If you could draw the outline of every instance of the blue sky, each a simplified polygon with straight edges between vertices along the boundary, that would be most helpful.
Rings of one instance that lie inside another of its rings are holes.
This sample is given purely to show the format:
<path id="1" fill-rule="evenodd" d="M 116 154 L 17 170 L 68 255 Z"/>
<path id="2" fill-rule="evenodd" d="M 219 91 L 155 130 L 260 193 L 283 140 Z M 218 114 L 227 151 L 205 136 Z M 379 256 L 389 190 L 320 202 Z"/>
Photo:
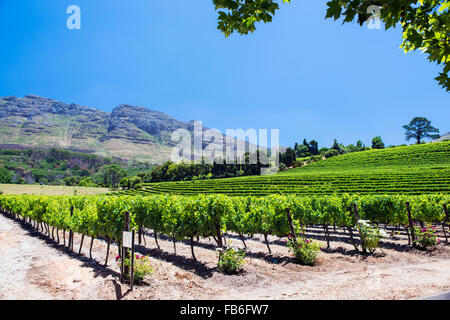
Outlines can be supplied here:
<path id="1" fill-rule="evenodd" d="M 291 4 L 283 4 L 271 24 L 260 24 L 253 35 L 224 37 L 217 29 L 217 15 L 210 0 L 192 1 L 181 0 L 163 1 L 135 0 L 131 1 L 83 0 L 0 0 L 0 96 L 33 94 L 110 111 L 121 103 L 140 105 L 164 112 L 180 120 L 202 120 L 204 125 L 224 131 L 228 128 L 255 128 L 280 129 L 280 143 L 286 146 L 308 139 L 318 139 L 319 147 L 330 146 L 335 138 L 347 145 L 360 139 L 368 146 L 374 136 L 381 135 L 386 145 L 405 143 L 402 125 L 406 124 L 415 116 L 426 116 L 442 133 L 450 130 L 450 95 L 438 86 L 434 78 L 440 69 L 419 53 L 404 54 L 399 47 L 401 40 L 401 30 L 370 30 L 366 27 L 325 20 L 326 1 L 295 1 Z M 71 4 L 79 5 L 82 13 L 82 30 L 66 29 L 66 8 Z"/>

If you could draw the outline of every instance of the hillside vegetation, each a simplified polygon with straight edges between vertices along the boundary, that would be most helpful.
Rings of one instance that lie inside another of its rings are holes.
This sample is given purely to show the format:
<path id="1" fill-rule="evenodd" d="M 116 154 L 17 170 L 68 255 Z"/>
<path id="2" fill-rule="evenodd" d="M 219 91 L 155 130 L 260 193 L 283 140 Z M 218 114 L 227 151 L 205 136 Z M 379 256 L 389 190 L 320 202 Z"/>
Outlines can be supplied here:
<path id="1" fill-rule="evenodd" d="M 88 154 L 57 149 L 0 149 L 0 183 L 29 184 L 33 184 L 38 183 L 48 185 L 89 186 L 104 185 L 103 173 L 106 168 L 115 165 L 123 169 L 124 176 L 133 176 L 143 171 L 151 169 L 153 165 L 146 163 L 134 162 L 116 158 L 104 157 L 93 154 Z"/>
<path id="2" fill-rule="evenodd" d="M 410 167 L 427 166 L 431 165 L 442 164 L 450 165 L 450 142 L 444 142 L 440 143 L 435 143 L 397 147 L 384 149 L 375 149 L 366 151 L 344 154 L 339 156 L 312 163 L 306 166 L 285 171 L 281 174 L 295 174 L 307 171 L 322 171 L 327 170 L 336 171 L 349 170 L 353 171 L 359 169 L 376 169 L 387 168 Z"/>
<path id="3" fill-rule="evenodd" d="M 259 176 L 224 179 L 144 184 L 145 190 L 139 194 L 158 193 L 166 193 L 187 195 L 202 194 L 253 195 L 261 196 L 271 194 L 340 194 L 345 193 L 356 194 L 415 194 L 450 193 L 450 142 L 442 142 L 423 145 L 418 145 L 366 151 L 342 155 L 270 176 Z M 136 194 L 136 192 L 124 191 L 123 194 Z"/>

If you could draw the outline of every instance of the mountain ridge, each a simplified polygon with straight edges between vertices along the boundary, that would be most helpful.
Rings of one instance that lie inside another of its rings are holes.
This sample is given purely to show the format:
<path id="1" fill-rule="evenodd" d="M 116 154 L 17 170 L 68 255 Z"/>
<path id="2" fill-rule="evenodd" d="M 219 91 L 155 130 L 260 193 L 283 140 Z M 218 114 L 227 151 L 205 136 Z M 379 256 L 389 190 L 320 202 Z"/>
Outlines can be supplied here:
<path id="1" fill-rule="evenodd" d="M 193 121 L 187 122 L 180 121 L 162 112 L 140 106 L 121 104 L 109 112 L 73 103 L 66 103 L 35 95 L 27 95 L 22 98 L 12 96 L 0 97 L 0 143 L 3 147 L 20 148 L 58 148 L 81 152 L 98 154 L 102 156 L 115 157 L 146 162 L 161 163 L 170 159 L 172 149 L 177 143 L 171 141 L 171 133 L 178 129 L 188 130 L 192 134 L 194 130 Z M 237 143 L 246 143 L 241 140 Z M 203 131 L 209 128 L 203 127 Z"/>

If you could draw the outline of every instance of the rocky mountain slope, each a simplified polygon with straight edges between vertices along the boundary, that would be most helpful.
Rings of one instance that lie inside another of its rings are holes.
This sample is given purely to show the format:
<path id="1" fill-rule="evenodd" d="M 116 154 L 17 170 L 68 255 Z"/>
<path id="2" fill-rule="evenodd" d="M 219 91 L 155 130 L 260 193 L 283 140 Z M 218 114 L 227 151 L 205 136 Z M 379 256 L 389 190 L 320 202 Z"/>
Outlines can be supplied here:
<path id="1" fill-rule="evenodd" d="M 193 133 L 194 127 L 193 122 L 188 123 L 179 121 L 163 113 L 138 106 L 120 105 L 114 109 L 111 113 L 84 106 L 69 104 L 33 95 L 28 95 L 23 98 L 13 97 L 6 97 L 0 98 L 0 148 L 32 147 L 45 148 L 59 148 L 88 153 L 94 153 L 98 155 L 150 162 L 162 162 L 170 159 L 172 148 L 176 143 L 171 141 L 171 133 L 177 129 L 186 129 Z"/>
<path id="2" fill-rule="evenodd" d="M 450 141 L 450 132 L 448 132 L 442 135 L 441 136 L 441 137 L 433 141 L 435 142 Z"/>

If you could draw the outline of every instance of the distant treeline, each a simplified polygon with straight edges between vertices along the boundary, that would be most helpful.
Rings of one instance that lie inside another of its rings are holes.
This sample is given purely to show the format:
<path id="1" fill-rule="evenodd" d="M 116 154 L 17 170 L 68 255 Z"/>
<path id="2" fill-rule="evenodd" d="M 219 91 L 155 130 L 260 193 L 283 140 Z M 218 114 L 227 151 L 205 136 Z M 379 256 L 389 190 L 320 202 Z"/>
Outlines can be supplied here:
<path id="1" fill-rule="evenodd" d="M 249 164 L 250 153 L 245 153 L 245 161 L 228 164 L 223 161 L 217 161 L 220 163 L 208 163 L 204 160 L 195 162 L 191 161 L 185 161 L 180 163 L 176 163 L 169 161 L 149 172 L 139 174 L 140 181 L 146 183 L 196 180 L 205 179 L 213 179 L 246 176 L 261 175 L 261 169 L 270 166 L 261 164 L 259 155 L 259 151 L 256 152 L 257 164 Z M 295 143 L 294 148 L 287 148 L 285 152 L 280 152 L 279 157 L 279 169 L 284 170 L 291 167 L 298 167 L 303 165 L 346 153 L 363 151 L 373 149 L 381 149 L 385 147 L 380 137 L 376 136 L 372 141 L 372 147 L 366 147 L 359 139 L 355 145 L 351 144 L 347 146 L 341 144 L 335 139 L 333 145 L 329 148 L 324 147 L 319 149 L 317 140 L 312 140 L 308 142 L 305 138 L 302 144 Z"/>
<path id="2" fill-rule="evenodd" d="M 259 175 L 262 168 L 270 166 L 267 164 L 262 164 L 259 151 L 255 153 L 251 154 L 247 152 L 241 161 L 235 160 L 234 163 L 228 163 L 224 160 L 217 160 L 212 163 L 210 162 L 206 162 L 205 159 L 195 162 L 184 161 L 180 163 L 176 163 L 169 161 L 147 173 L 139 175 L 143 182 L 147 183 L 156 182 L 183 181 L 201 179 L 211 179 L 226 178 L 244 176 Z M 250 159 L 256 159 L 256 163 L 251 163 Z"/>
<path id="3" fill-rule="evenodd" d="M 385 146 L 380 136 L 377 136 L 372 139 L 372 147 L 366 147 L 361 140 L 357 141 L 356 145 L 351 144 L 346 146 L 340 143 L 335 138 L 333 144 L 330 148 L 324 147 L 319 149 L 317 140 L 312 140 L 308 142 L 305 138 L 302 144 L 295 143 L 293 148 L 287 148 L 285 152 L 280 154 L 280 170 L 284 170 L 291 167 L 297 167 L 339 155 L 348 153 L 364 151 L 374 149 L 384 149 Z M 391 144 L 388 148 L 397 147 Z M 405 146 L 406 144 L 401 145 Z"/>

